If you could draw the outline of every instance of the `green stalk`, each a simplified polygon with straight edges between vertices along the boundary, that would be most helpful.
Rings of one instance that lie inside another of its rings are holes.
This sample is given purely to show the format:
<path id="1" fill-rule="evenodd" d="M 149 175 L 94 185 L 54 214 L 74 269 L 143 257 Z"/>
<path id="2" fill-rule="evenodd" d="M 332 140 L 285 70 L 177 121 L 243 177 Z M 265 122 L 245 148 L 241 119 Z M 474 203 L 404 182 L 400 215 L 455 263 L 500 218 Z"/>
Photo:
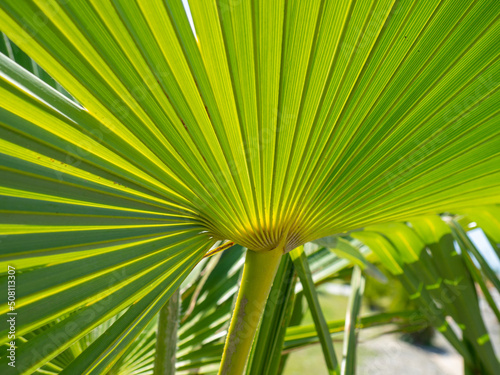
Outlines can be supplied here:
<path id="1" fill-rule="evenodd" d="M 219 372 L 219 375 L 239 375 L 243 374 L 248 357 L 257 328 L 263 312 L 271 287 L 283 253 L 283 247 L 279 245 L 276 249 L 269 251 L 263 251 L 257 252 L 248 250 L 246 256 L 244 268 L 239 291 L 227 337 Z"/>
<path id="2" fill-rule="evenodd" d="M 296 282 L 295 271 L 293 263 L 289 256 L 284 256 L 281 260 L 271 288 L 270 295 L 266 304 L 261 322 L 254 340 L 246 371 L 246 375 L 272 375 L 276 374 L 280 363 L 283 344 L 285 339 L 286 331 L 291 315 L 293 304 L 293 295 Z"/>
<path id="3" fill-rule="evenodd" d="M 177 344 L 177 333 L 179 313 L 180 303 L 180 294 L 179 289 L 177 289 L 160 311 L 159 316 L 157 333 L 156 350 L 154 365 L 154 375 L 175 375 L 176 354 Z"/>
<path id="4" fill-rule="evenodd" d="M 340 373 L 339 364 L 337 360 L 332 340 L 319 300 L 307 258 L 303 246 L 300 246 L 290 252 L 290 256 L 294 263 L 299 278 L 303 286 L 304 295 L 308 303 L 309 307 L 320 341 L 329 375 L 337 375 Z"/>
<path id="5" fill-rule="evenodd" d="M 353 269 L 351 280 L 351 285 L 352 291 L 349 299 L 345 322 L 343 350 L 343 358 L 340 371 L 341 375 L 355 374 L 356 362 L 357 338 L 357 325 L 361 307 L 365 284 L 365 280 L 360 267 L 356 265 Z"/>

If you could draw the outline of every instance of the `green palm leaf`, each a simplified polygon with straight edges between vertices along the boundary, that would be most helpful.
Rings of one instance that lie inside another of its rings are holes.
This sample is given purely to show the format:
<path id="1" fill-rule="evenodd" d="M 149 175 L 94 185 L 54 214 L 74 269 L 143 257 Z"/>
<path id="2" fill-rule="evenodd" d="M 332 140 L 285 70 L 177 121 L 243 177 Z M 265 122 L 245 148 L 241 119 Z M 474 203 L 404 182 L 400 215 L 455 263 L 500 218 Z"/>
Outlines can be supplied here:
<path id="1" fill-rule="evenodd" d="M 193 34 L 181 0 L 129 1 L 4 0 L 0 5 L 1 30 L 74 98 L 75 102 L 0 54 L 0 183 L 2 207 L 0 270 L 5 287 L 7 264 L 17 267 L 17 335 L 28 333 L 61 316 L 66 318 L 18 348 L 19 371 L 30 372 L 56 356 L 95 327 L 131 305 L 128 311 L 71 366 L 77 371 L 98 373 L 109 367 L 143 329 L 216 240 L 229 240 L 255 251 L 289 251 L 309 241 L 366 226 L 426 214 L 500 203 L 500 142 L 498 122 L 498 15 L 500 4 L 492 0 L 442 2 L 346 1 L 244 1 L 228 4 L 223 1 L 189 1 L 197 35 Z M 7 324 L 0 325 L 0 335 L 6 342 Z"/>
<path id="2" fill-rule="evenodd" d="M 437 216 L 423 216 L 410 220 L 411 229 L 402 223 L 393 223 L 368 227 L 365 232 L 357 232 L 352 235 L 362 240 L 384 259 L 392 258 L 393 263 L 398 263 L 399 268 L 392 268 L 392 272 L 400 277 L 408 292 L 420 303 L 430 322 L 436 326 L 459 352 L 464 355 L 466 368 L 472 371 L 495 374 L 500 368 L 500 364 L 495 355 L 488 332 L 482 319 L 477 295 L 472 279 L 474 273 L 467 272 L 468 262 L 467 250 L 464 246 L 460 255 L 455 251 L 451 229 Z M 449 326 L 448 321 L 443 320 L 444 316 L 452 318 L 460 328 L 463 339 L 459 341 Z M 473 356 L 469 358 L 468 352 L 472 352 Z M 473 364 L 472 358 L 478 362 Z"/>

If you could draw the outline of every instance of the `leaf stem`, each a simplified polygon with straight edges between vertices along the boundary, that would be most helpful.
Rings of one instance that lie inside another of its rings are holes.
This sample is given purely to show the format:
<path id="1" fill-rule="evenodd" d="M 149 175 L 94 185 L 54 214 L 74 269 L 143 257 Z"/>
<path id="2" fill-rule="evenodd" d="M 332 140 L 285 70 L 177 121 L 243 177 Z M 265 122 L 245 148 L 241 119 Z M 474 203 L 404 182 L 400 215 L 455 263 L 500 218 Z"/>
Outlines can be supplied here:
<path id="1" fill-rule="evenodd" d="M 178 288 L 159 312 L 156 347 L 156 353 L 154 365 L 154 375 L 175 375 L 176 354 L 177 344 L 177 334 L 179 313 L 180 301 L 180 293 Z"/>
<path id="2" fill-rule="evenodd" d="M 241 375 L 244 370 L 255 334 L 260 320 L 277 270 L 283 253 L 283 247 L 279 245 L 276 249 L 269 251 L 261 251 L 257 252 L 249 250 L 247 251 L 241 283 L 226 341 L 220 368 L 219 375 Z"/>
<path id="3" fill-rule="evenodd" d="M 335 352 L 330 332 L 320 304 L 318 296 L 309 266 L 306 254 L 305 254 L 303 246 L 300 246 L 290 252 L 290 256 L 294 263 L 299 278 L 303 286 L 304 295 L 308 303 L 309 307 L 320 341 L 329 375 L 336 375 L 340 374 L 339 364 Z"/>

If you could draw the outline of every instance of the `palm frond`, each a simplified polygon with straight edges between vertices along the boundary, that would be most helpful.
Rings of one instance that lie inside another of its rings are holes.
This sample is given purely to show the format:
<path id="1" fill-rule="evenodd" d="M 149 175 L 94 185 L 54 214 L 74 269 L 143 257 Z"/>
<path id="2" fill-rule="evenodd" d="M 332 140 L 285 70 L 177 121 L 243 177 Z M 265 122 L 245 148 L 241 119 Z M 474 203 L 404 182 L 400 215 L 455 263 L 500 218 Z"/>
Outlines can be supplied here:
<path id="1" fill-rule="evenodd" d="M 96 373 L 109 370 L 143 330 L 201 258 L 218 240 L 228 240 L 261 254 L 279 248 L 286 252 L 316 239 L 361 228 L 368 228 L 362 239 L 381 246 L 377 252 L 385 266 L 405 279 L 409 288 L 437 285 L 440 275 L 416 234 L 399 222 L 393 234 L 380 234 L 382 224 L 425 214 L 473 212 L 470 208 L 500 204 L 500 128 L 498 124 L 499 89 L 495 78 L 500 67 L 497 53 L 500 3 L 490 0 L 442 2 L 428 1 L 242 1 L 229 5 L 223 1 L 189 1 L 195 35 L 181 0 L 117 1 L 5 0 L 0 3 L 1 32 L 71 95 L 71 99 L 8 57 L 0 53 L 0 102 L 1 286 L 7 285 L 7 264 L 17 268 L 17 334 L 22 336 L 60 317 L 65 318 L 16 349 L 19 368 L 5 371 L 30 373 L 50 361 L 102 323 L 128 308 L 101 337 L 92 343 L 65 371 Z M 411 240 L 404 253 L 394 251 L 404 245 L 396 237 L 396 231 Z M 0 325 L 0 342 L 6 342 L 8 327 L 4 320 Z M 432 287 L 421 294 L 429 306 L 433 305 Z M 497 232 L 487 224 L 484 229 L 497 245 Z M 420 282 L 415 272 L 423 271 L 426 279 Z M 494 367 L 486 358 L 481 358 L 491 371 Z M 1 304 L 0 311 L 8 312 L 8 304 Z M 7 51 L 6 38 L 0 48 Z"/>

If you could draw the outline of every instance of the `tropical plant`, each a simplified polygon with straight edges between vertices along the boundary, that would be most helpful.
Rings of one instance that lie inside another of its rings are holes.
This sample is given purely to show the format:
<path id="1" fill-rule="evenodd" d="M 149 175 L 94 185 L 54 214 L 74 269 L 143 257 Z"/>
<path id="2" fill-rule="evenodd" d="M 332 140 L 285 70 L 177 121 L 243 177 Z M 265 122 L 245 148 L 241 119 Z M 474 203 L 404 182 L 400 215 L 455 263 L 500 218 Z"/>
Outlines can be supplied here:
<path id="1" fill-rule="evenodd" d="M 464 357 L 466 372 L 500 373 L 500 369 L 478 309 L 473 279 L 492 305 L 483 277 L 500 289 L 498 279 L 465 233 L 462 216 L 447 215 L 448 225 L 433 213 L 463 214 L 478 223 L 498 250 L 498 204 L 500 200 L 500 145 L 498 73 L 499 3 L 492 0 L 456 1 L 190 0 L 188 6 L 180 0 L 116 0 L 110 1 L 0 0 L 1 31 L 5 33 L 0 56 L 1 260 L 2 290 L 7 290 L 10 269 L 15 270 L 15 305 L 1 304 L 2 313 L 16 311 L 15 369 L 6 355 L 0 361 L 3 373 L 31 373 L 43 368 L 64 374 L 98 374 L 115 371 L 120 362 L 156 345 L 157 368 L 166 367 L 173 352 L 166 336 L 151 339 L 158 313 L 159 334 L 176 336 L 167 311 L 176 315 L 176 300 L 189 312 L 217 322 L 232 308 L 228 298 L 221 309 L 198 300 L 219 262 L 204 261 L 204 276 L 190 289 L 187 277 L 209 250 L 228 241 L 247 248 L 241 280 L 226 281 L 239 287 L 224 350 L 218 345 L 222 358 L 219 374 L 268 373 L 279 372 L 283 342 L 288 334 L 285 322 L 295 322 L 302 299 L 307 300 L 330 373 L 352 373 L 356 325 L 346 326 L 344 361 L 337 360 L 327 323 L 319 306 L 307 243 L 323 238 L 323 254 L 331 241 L 352 266 L 353 291 L 347 322 L 357 317 L 364 282 L 361 270 L 376 272 L 357 252 L 361 241 L 372 250 L 379 262 L 397 277 L 426 310 L 429 318 Z M 1 342 L 9 342 L 10 325 L 4 319 L 0 326 Z M 292 292 L 295 272 L 301 281 L 300 299 Z M 168 302 L 184 281 L 184 297 Z M 447 324 L 449 317 L 459 324 L 462 336 Z M 273 334 L 254 337 L 259 325 Z M 441 293 L 462 297 L 446 303 Z M 267 300 L 270 291 L 289 297 Z M 462 249 L 459 256 L 452 249 L 454 239 Z M 206 333 L 208 338 L 222 326 L 212 326 Z M 220 265 L 227 272 L 232 263 Z"/>

